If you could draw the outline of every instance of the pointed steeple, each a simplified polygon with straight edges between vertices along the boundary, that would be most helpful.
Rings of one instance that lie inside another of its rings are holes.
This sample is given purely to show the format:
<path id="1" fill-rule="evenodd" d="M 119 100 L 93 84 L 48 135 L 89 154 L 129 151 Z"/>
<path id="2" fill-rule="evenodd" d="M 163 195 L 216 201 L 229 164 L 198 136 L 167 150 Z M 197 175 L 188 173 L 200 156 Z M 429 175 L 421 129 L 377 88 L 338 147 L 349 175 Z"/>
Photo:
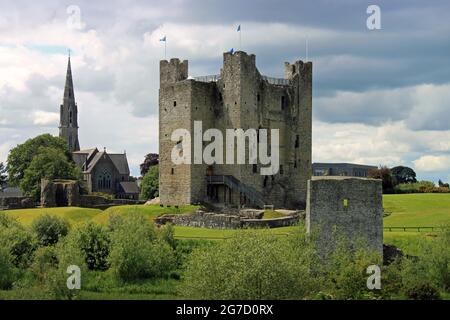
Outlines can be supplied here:
<path id="1" fill-rule="evenodd" d="M 69 147 L 69 151 L 71 152 L 80 150 L 80 147 L 78 137 L 78 114 L 77 105 L 75 101 L 74 89 L 72 76 L 70 56 L 70 51 L 69 53 L 67 69 L 64 92 L 63 99 L 63 103 L 60 107 L 60 117 L 59 136 L 67 141 Z"/>
<path id="2" fill-rule="evenodd" d="M 75 101 L 74 91 L 73 84 L 71 66 L 70 54 L 69 52 L 67 69 L 66 76 L 64 94 L 64 100 L 67 99 L 69 99 Z"/>

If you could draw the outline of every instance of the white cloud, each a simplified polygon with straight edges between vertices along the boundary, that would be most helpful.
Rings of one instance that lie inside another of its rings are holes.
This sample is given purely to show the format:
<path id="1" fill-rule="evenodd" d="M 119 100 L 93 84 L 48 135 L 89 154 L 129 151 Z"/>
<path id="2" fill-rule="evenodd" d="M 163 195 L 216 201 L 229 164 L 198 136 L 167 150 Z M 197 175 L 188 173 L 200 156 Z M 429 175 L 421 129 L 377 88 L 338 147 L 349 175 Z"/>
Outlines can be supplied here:
<path id="1" fill-rule="evenodd" d="M 413 161 L 415 168 L 415 169 L 427 172 L 446 171 L 450 170 L 450 156 L 447 155 L 443 156 L 425 155 L 416 160 Z"/>
<path id="2" fill-rule="evenodd" d="M 59 113 L 53 112 L 39 111 L 37 111 L 33 113 L 33 124 L 38 125 L 45 126 L 52 125 L 57 126 L 59 119 Z"/>

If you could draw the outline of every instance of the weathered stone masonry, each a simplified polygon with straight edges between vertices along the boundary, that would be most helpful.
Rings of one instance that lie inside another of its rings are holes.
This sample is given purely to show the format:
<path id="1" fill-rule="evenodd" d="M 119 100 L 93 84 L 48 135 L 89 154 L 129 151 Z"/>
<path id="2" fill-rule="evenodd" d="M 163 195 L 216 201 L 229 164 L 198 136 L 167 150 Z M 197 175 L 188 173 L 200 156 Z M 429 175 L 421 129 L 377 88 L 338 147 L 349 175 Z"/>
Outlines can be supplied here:
<path id="1" fill-rule="evenodd" d="M 272 204 L 278 207 L 305 208 L 307 180 L 311 178 L 311 122 L 312 100 L 312 63 L 299 61 L 293 64 L 285 63 L 285 79 L 273 79 L 262 76 L 256 67 L 255 56 L 239 51 L 234 53 L 224 53 L 224 62 L 220 75 L 204 79 L 188 79 L 188 62 L 175 59 L 160 62 L 159 122 L 160 156 L 160 197 L 162 205 L 175 205 L 207 201 L 233 206 L 261 206 L 265 204 Z M 237 165 L 216 164 L 209 167 L 205 164 L 174 165 L 171 160 L 171 151 L 175 144 L 171 139 L 171 135 L 174 130 L 181 128 L 187 129 L 193 132 L 194 121 L 203 121 L 203 132 L 210 128 L 216 128 L 222 131 L 225 138 L 225 129 L 280 129 L 280 171 L 274 176 L 260 176 L 260 165 L 255 166 L 251 164 Z M 228 177 L 223 179 L 207 180 L 207 176 Z"/>
<path id="2" fill-rule="evenodd" d="M 308 183 L 308 194 L 306 214 L 306 221 L 307 233 L 315 232 L 317 237 L 318 246 L 325 254 L 333 249 L 336 242 L 335 235 L 344 236 L 353 242 L 359 239 L 365 240 L 375 250 L 382 254 L 383 250 L 383 218 L 382 195 L 382 187 L 381 180 L 349 177 L 314 177 Z"/>

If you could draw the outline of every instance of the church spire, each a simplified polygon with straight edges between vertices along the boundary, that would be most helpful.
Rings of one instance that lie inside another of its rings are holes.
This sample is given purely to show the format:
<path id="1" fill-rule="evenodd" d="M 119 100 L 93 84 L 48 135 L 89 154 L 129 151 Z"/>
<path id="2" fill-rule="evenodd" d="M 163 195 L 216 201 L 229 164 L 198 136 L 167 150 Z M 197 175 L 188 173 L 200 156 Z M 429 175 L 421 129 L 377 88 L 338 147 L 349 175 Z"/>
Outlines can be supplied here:
<path id="1" fill-rule="evenodd" d="M 78 137 L 78 114 L 77 105 L 75 101 L 74 89 L 72 76 L 70 54 L 70 50 L 69 52 L 67 68 L 64 92 L 63 99 L 63 103 L 60 107 L 60 117 L 59 136 L 67 141 L 69 147 L 69 151 L 71 152 L 80 150 L 79 142 Z"/>

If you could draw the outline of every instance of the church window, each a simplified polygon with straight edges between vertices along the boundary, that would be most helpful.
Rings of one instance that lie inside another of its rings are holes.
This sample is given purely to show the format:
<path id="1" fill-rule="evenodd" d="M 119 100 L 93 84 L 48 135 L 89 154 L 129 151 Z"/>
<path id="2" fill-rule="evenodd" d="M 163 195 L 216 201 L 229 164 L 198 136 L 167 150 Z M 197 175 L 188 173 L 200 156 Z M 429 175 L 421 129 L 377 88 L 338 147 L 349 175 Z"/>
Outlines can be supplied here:
<path id="1" fill-rule="evenodd" d="M 174 168 L 171 168 L 171 173 L 173 176 L 174 172 Z"/>
<path id="2" fill-rule="evenodd" d="M 253 173 L 257 173 L 257 164 L 253 164 L 252 169 Z"/>
<path id="3" fill-rule="evenodd" d="M 72 110 L 70 110 L 69 113 L 69 123 L 72 124 L 73 117 Z"/>
<path id="4" fill-rule="evenodd" d="M 177 106 L 177 102 L 175 100 L 173 103 L 174 108 L 175 107 Z"/>
<path id="5" fill-rule="evenodd" d="M 299 135 L 296 135 L 295 146 L 295 148 L 299 148 Z"/>
<path id="6" fill-rule="evenodd" d="M 285 96 L 282 96 L 281 99 L 281 109 L 283 110 L 285 106 Z"/>

